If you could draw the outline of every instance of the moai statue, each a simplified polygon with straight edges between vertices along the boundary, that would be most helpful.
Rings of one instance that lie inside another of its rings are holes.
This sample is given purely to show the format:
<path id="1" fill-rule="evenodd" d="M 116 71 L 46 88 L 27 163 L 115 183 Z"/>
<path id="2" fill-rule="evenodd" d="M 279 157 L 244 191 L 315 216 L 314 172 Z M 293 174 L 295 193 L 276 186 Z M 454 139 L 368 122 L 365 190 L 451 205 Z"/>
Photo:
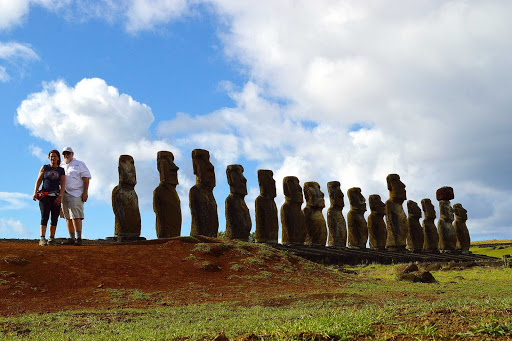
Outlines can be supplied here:
<path id="1" fill-rule="evenodd" d="M 402 206 L 403 202 L 407 199 L 406 195 L 405 184 L 401 182 L 400 178 L 398 174 L 389 174 L 386 179 L 390 197 L 386 202 L 386 220 L 387 232 L 386 249 L 393 251 L 405 251 L 407 234 L 407 217 Z"/>
<path id="2" fill-rule="evenodd" d="M 301 206 L 303 202 L 303 193 L 298 178 L 294 176 L 288 176 L 283 178 L 283 188 L 285 197 L 285 201 L 281 208 L 282 241 L 283 244 L 304 244 L 306 237 L 306 228 L 304 215 L 301 210 Z"/>
<path id="3" fill-rule="evenodd" d="M 180 236 L 182 220 L 180 199 L 176 190 L 178 183 L 178 177 L 177 172 L 179 168 L 174 163 L 174 157 L 172 153 L 168 151 L 159 151 L 157 154 L 157 166 L 160 176 L 160 183 L 153 193 L 153 207 L 156 217 L 156 232 L 157 238 L 168 238 Z"/>
<path id="4" fill-rule="evenodd" d="M 201 235 L 209 237 L 217 237 L 219 223 L 218 219 L 217 204 L 213 194 L 213 189 L 216 184 L 214 168 L 209 159 L 209 151 L 200 149 L 195 149 L 192 151 L 193 171 L 196 176 L 196 184 L 189 190 L 189 204 L 191 212 L 191 236 L 197 235 Z"/>
<path id="5" fill-rule="evenodd" d="M 121 155 L 119 158 L 118 173 L 119 171 L 119 184 L 115 186 L 112 192 L 112 205 L 115 218 L 115 236 L 120 240 L 139 239 L 141 231 L 141 219 L 138 202 L 138 197 L 134 189 L 136 182 L 136 173 L 133 156 L 128 155 Z"/>
<path id="6" fill-rule="evenodd" d="M 424 235 L 424 239 L 423 250 L 431 252 L 438 252 L 439 237 L 437 229 L 434 222 L 436 215 L 435 208 L 430 199 L 421 199 L 421 203 L 424 217 L 422 224 L 423 231 Z"/>
<path id="7" fill-rule="evenodd" d="M 278 243 L 278 231 L 279 227 L 278 222 L 278 213 L 276 204 L 274 200 L 276 196 L 276 183 L 273 177 L 273 172 L 270 170 L 263 170 L 261 169 L 257 171 L 260 194 L 255 201 L 255 211 L 256 227 L 255 238 L 257 243 Z"/>
<path id="8" fill-rule="evenodd" d="M 364 217 L 364 213 L 366 210 L 366 203 L 365 199 L 361 193 L 361 189 L 356 187 L 348 189 L 347 193 L 350 204 L 350 210 L 347 215 L 348 235 L 348 247 L 350 248 L 365 249 L 368 238 L 368 230 L 367 223 Z"/>
<path id="9" fill-rule="evenodd" d="M 470 236 L 469 231 L 466 225 L 466 222 L 468 218 L 467 214 L 467 210 L 463 208 L 463 206 L 459 203 L 453 205 L 455 216 L 454 228 L 457 237 L 456 250 L 460 251 L 464 254 L 470 254 L 469 247 L 470 249 Z"/>
<path id="10" fill-rule="evenodd" d="M 424 234 L 419 221 L 422 216 L 421 210 L 417 203 L 411 200 L 407 200 L 408 217 L 407 221 L 408 225 L 407 249 L 412 252 L 418 252 L 423 250 L 424 240 Z"/>
<path id="11" fill-rule="evenodd" d="M 385 249 L 387 233 L 384 218 L 386 210 L 386 205 L 382 201 L 379 195 L 374 194 L 369 196 L 369 205 L 371 212 L 368 217 L 368 221 L 369 243 L 371 249 L 376 249 L 381 250 Z"/>
<path id="12" fill-rule="evenodd" d="M 226 234 L 227 239 L 235 239 L 244 241 L 248 241 L 252 225 L 249 210 L 243 198 L 247 195 L 247 180 L 243 174 L 244 170 L 243 166 L 239 165 L 228 165 L 226 169 L 227 180 L 230 187 L 230 193 L 225 201 Z"/>
<path id="13" fill-rule="evenodd" d="M 320 185 L 316 182 L 306 182 L 304 185 L 304 196 L 306 200 L 306 207 L 302 210 L 305 218 L 307 234 L 306 240 L 306 244 L 313 245 L 318 245 L 325 246 L 327 239 L 327 228 L 325 219 L 323 215 L 322 211 L 325 206 L 324 194 L 320 189 Z"/>
<path id="14" fill-rule="evenodd" d="M 336 181 L 327 182 L 327 186 L 331 205 L 327 212 L 327 223 L 329 230 L 328 245 L 332 247 L 345 247 L 347 239 L 347 231 L 346 222 L 342 212 L 344 206 L 344 196 L 340 187 L 340 182 Z"/>
<path id="15" fill-rule="evenodd" d="M 454 211 L 450 204 L 450 200 L 454 198 L 453 189 L 450 187 L 445 186 L 437 190 L 436 197 L 439 202 L 440 210 L 440 217 L 438 221 L 439 247 L 440 252 L 445 253 L 449 253 L 454 252 L 456 248 L 457 238 L 453 225 L 454 215 Z"/>

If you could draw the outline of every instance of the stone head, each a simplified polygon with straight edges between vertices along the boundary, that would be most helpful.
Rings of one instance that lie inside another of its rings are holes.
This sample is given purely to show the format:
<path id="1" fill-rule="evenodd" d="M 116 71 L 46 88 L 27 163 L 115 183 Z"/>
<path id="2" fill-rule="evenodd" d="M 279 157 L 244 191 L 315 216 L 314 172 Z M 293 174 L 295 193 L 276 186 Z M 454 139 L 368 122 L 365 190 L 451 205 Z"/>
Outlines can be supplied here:
<path id="1" fill-rule="evenodd" d="M 136 177 L 136 173 L 133 156 L 128 155 L 120 155 L 119 160 L 118 168 L 119 176 L 119 182 L 122 183 L 135 186 L 137 184 Z"/>
<path id="2" fill-rule="evenodd" d="M 215 187 L 216 184 L 214 168 L 210 161 L 210 155 L 207 150 L 199 149 L 194 149 L 192 152 L 193 172 L 196 176 L 196 183 L 201 184 L 208 187 Z"/>
<path id="3" fill-rule="evenodd" d="M 304 195 L 306 202 L 307 206 L 320 208 L 324 208 L 325 204 L 324 193 L 321 191 L 320 186 L 317 182 L 305 182 L 304 185 Z"/>
<path id="4" fill-rule="evenodd" d="M 265 197 L 275 198 L 276 196 L 276 183 L 274 179 L 273 178 L 273 174 L 272 170 L 265 170 L 261 169 L 257 171 L 258 179 L 259 186 L 261 195 Z"/>
<path id="5" fill-rule="evenodd" d="M 302 188 L 300 185 L 299 180 L 297 177 L 293 176 L 288 176 L 283 178 L 283 191 L 286 198 L 287 199 L 292 202 L 302 203 L 303 201 L 303 195 Z"/>
<path id="6" fill-rule="evenodd" d="M 456 217 L 460 219 L 460 220 L 464 220 L 464 221 L 468 219 L 467 212 L 467 210 L 463 208 L 463 206 L 459 203 L 453 205 L 454 212 Z"/>
<path id="7" fill-rule="evenodd" d="M 344 201 L 344 195 L 340 187 L 340 182 L 338 181 L 331 181 L 327 183 L 328 192 L 330 201 L 332 207 L 338 207 L 342 208 L 345 206 Z"/>
<path id="8" fill-rule="evenodd" d="M 454 219 L 454 211 L 448 200 L 441 200 L 440 202 L 439 200 L 440 210 L 440 219 L 443 219 L 451 223 Z"/>
<path id="9" fill-rule="evenodd" d="M 366 201 L 364 197 L 361 192 L 361 188 L 353 187 L 355 188 L 350 188 L 347 192 L 347 193 L 351 207 L 351 210 L 359 211 L 361 212 L 365 212 L 366 210 Z"/>
<path id="10" fill-rule="evenodd" d="M 414 218 L 421 218 L 422 215 L 421 210 L 417 203 L 415 201 L 409 200 L 407 201 L 407 205 L 408 213 L 409 217 Z"/>
<path id="11" fill-rule="evenodd" d="M 382 201 L 380 196 L 375 194 L 373 194 L 369 196 L 369 206 L 371 211 L 378 214 L 385 214 L 385 210 L 386 206 Z"/>
<path id="12" fill-rule="evenodd" d="M 435 219 L 436 217 L 436 213 L 435 208 L 430 199 L 426 198 L 421 200 L 422 209 L 424 214 L 425 219 Z"/>
<path id="13" fill-rule="evenodd" d="M 230 187 L 230 192 L 233 194 L 247 195 L 247 180 L 243 174 L 244 170 L 243 166 L 238 164 L 233 165 L 228 165 L 226 169 L 227 180 Z"/>
<path id="14" fill-rule="evenodd" d="M 386 179 L 387 181 L 387 186 L 390 194 L 390 198 L 393 202 L 402 203 L 407 199 L 406 192 L 405 188 L 406 188 L 405 184 L 401 181 L 399 175 L 397 174 L 389 174 Z"/>
<path id="15" fill-rule="evenodd" d="M 176 185 L 178 184 L 178 175 L 177 173 L 179 169 L 174 163 L 174 157 L 172 153 L 168 151 L 159 151 L 157 154 L 157 168 L 159 172 L 160 176 L 160 182 Z"/>

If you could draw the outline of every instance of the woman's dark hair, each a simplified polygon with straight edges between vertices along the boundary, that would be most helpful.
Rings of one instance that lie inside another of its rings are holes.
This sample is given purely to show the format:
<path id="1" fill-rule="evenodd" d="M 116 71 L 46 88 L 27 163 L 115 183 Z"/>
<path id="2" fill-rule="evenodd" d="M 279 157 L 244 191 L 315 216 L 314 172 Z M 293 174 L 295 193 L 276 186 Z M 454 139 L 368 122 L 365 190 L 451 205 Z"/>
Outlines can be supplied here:
<path id="1" fill-rule="evenodd" d="M 61 159 L 60 152 L 57 150 L 51 150 L 48 154 L 48 159 L 52 153 L 56 154 L 58 158 L 58 165 L 59 167 L 61 163 Z"/>

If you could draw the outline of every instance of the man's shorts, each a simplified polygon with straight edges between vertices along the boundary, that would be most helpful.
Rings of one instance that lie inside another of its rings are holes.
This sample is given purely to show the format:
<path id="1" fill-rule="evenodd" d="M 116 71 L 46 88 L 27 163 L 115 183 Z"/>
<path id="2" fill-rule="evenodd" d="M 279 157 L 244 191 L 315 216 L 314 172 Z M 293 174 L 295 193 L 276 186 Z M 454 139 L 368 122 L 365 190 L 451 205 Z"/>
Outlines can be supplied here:
<path id="1" fill-rule="evenodd" d="M 66 219 L 84 219 L 84 203 L 81 196 L 79 197 L 75 197 L 71 195 L 64 191 L 62 199 L 61 212 L 62 216 Z"/>

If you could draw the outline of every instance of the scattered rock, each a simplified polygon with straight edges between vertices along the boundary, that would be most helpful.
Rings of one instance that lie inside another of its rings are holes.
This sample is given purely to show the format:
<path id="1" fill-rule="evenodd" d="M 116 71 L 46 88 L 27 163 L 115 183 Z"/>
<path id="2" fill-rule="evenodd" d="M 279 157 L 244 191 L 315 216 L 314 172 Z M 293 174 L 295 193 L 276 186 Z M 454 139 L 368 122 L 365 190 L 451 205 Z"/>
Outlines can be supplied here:
<path id="1" fill-rule="evenodd" d="M 398 278 L 399 281 L 406 281 L 416 283 L 414 282 L 429 283 L 435 283 L 436 281 L 434 277 L 430 272 L 426 271 L 419 271 L 421 272 L 416 272 L 404 273 L 399 275 Z"/>
<path id="2" fill-rule="evenodd" d="M 19 265 L 25 265 L 29 263 L 29 261 L 28 260 L 21 257 L 15 256 L 7 256 L 4 258 L 4 262 L 8 264 Z"/>
<path id="3" fill-rule="evenodd" d="M 103 288 L 104 284 L 102 283 L 97 286 L 99 288 Z"/>
<path id="4" fill-rule="evenodd" d="M 400 275 L 400 274 L 404 274 L 418 271 L 419 270 L 417 265 L 413 263 L 409 263 L 411 264 L 404 264 L 400 266 L 396 269 L 396 273 Z"/>
<path id="5" fill-rule="evenodd" d="M 229 341 L 229 340 L 226 336 L 224 332 L 220 332 L 214 339 L 214 341 Z"/>
<path id="6" fill-rule="evenodd" d="M 398 278 L 399 281 L 416 282 L 420 282 L 420 278 L 415 275 L 415 274 L 411 272 L 409 273 L 404 273 L 399 275 Z"/>
<path id="7" fill-rule="evenodd" d="M 436 280 L 433 275 L 429 272 L 427 271 L 423 271 L 425 272 L 419 272 L 418 275 L 419 278 L 422 283 L 435 283 L 436 281 Z"/>
<path id="8" fill-rule="evenodd" d="M 438 271 L 442 269 L 442 265 L 440 263 L 436 262 L 434 263 L 430 263 L 425 266 L 425 271 Z"/>
<path id="9" fill-rule="evenodd" d="M 261 339 L 256 335 L 252 333 L 248 333 L 240 335 L 235 338 L 235 341 L 257 341 Z"/>

